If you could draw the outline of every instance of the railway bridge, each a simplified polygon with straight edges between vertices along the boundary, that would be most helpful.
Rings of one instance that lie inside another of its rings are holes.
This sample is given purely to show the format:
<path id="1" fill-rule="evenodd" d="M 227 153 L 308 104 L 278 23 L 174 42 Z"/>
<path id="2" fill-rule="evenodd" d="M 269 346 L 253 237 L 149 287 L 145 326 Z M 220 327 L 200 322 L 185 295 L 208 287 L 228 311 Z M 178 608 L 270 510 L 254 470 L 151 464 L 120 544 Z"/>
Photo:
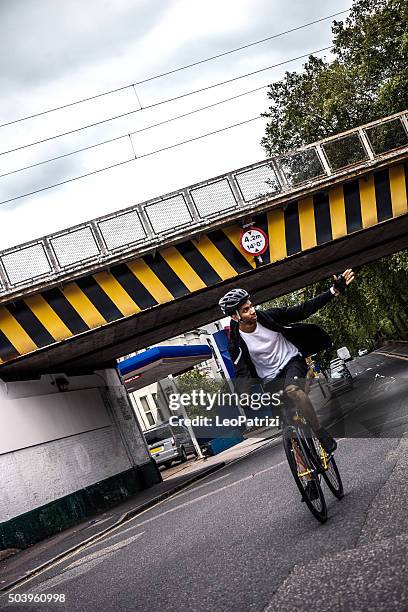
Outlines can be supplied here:
<path id="1" fill-rule="evenodd" d="M 408 243 L 407 193 L 408 189 L 408 114 L 403 112 L 315 143 L 289 154 L 259 162 L 0 253 L 0 379 L 21 380 L 53 372 L 82 373 L 112 366 L 116 358 L 220 317 L 216 301 L 230 287 L 237 285 L 247 288 L 258 302 L 289 292 L 350 266 L 363 264 L 406 247 Z M 241 230 L 252 226 L 261 229 L 267 237 L 267 250 L 259 257 L 246 253 L 240 246 Z"/>

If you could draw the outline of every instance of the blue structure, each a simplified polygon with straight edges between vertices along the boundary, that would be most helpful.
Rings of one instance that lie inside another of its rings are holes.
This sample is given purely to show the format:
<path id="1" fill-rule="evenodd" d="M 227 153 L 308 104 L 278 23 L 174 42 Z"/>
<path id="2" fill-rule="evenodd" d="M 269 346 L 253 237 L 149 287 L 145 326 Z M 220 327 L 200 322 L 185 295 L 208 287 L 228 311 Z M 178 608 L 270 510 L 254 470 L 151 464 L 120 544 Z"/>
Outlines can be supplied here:
<path id="1" fill-rule="evenodd" d="M 222 329 L 212 335 L 215 342 L 217 346 L 224 363 L 230 379 L 235 379 L 235 370 L 228 349 L 228 336 L 225 330 Z"/>
<path id="2" fill-rule="evenodd" d="M 148 349 L 121 362 L 117 366 L 118 370 L 129 392 L 131 392 L 158 381 L 166 377 L 170 374 L 174 375 L 179 374 L 190 369 L 195 365 L 212 357 L 212 350 L 206 345 L 198 344 L 200 345 L 178 346 L 159 346 Z"/>
<path id="3" fill-rule="evenodd" d="M 117 367 L 127 390 L 131 392 L 158 381 L 171 374 L 175 375 L 191 369 L 194 365 L 212 357 L 212 350 L 208 345 L 200 344 L 184 346 L 159 346 L 148 349 L 119 363 Z M 199 426 L 192 428 L 200 444 L 206 446 L 208 454 L 214 455 L 242 441 L 244 436 L 238 427 L 218 426 L 214 425 L 205 427 Z M 226 331 L 222 330 L 213 335 L 223 359 L 232 375 L 235 375 L 227 347 L 227 338 Z M 226 407 L 217 405 L 211 416 L 217 415 L 221 418 L 236 418 L 239 414 L 236 406 Z"/>

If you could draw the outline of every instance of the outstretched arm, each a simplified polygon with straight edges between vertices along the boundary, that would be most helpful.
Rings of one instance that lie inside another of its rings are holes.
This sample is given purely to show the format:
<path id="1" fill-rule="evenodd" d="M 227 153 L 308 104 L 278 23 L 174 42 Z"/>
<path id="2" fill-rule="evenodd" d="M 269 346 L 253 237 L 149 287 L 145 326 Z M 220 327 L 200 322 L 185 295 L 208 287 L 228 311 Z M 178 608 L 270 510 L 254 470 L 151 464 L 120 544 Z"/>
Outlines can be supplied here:
<path id="1" fill-rule="evenodd" d="M 312 315 L 331 301 L 335 296 L 334 292 L 329 290 L 317 296 L 292 307 L 277 308 L 273 308 L 267 311 L 273 318 L 283 325 L 295 322 L 302 321 Z"/>
<path id="2" fill-rule="evenodd" d="M 271 316 L 282 324 L 286 324 L 301 321 L 316 313 L 321 308 L 330 302 L 334 297 L 339 295 L 354 279 L 354 273 L 351 269 L 347 269 L 340 277 L 334 277 L 334 284 L 329 290 L 296 306 L 283 308 L 273 308 L 267 311 Z"/>

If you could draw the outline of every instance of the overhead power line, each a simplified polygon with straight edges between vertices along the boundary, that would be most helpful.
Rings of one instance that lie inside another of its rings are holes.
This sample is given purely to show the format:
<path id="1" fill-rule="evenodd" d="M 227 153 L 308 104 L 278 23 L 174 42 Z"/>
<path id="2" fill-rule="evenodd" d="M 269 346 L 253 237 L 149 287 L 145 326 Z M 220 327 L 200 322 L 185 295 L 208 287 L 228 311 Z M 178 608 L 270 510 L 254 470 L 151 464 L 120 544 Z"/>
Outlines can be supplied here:
<path id="1" fill-rule="evenodd" d="M 127 85 L 122 86 L 93 95 L 42 111 L 28 115 L 0 124 L 0 128 L 21 122 L 53 112 L 60 110 L 118 92 L 167 76 L 228 55 L 260 44 L 311 26 L 321 22 L 325 21 L 342 14 L 348 13 L 351 9 L 347 9 L 326 16 L 318 19 L 253 42 L 241 46 L 182 66 L 135 82 Z"/>
<path id="2" fill-rule="evenodd" d="M 225 99 L 196 109 L 149 125 L 139 129 L 108 139 L 62 154 L 13 170 L 0 174 L 0 178 L 2 178 L 27 170 L 34 168 L 41 165 L 55 161 L 101 146 L 115 142 L 128 137 L 172 122 L 177 120 L 220 105 L 225 103 L 259 91 L 267 88 L 270 84 L 266 84 Z"/>
<path id="3" fill-rule="evenodd" d="M 28 192 L 15 197 L 0 201 L 0 205 L 2 205 L 57 187 L 100 173 L 138 160 L 161 152 L 166 151 L 191 142 L 196 141 L 215 134 L 220 133 L 225 131 L 263 118 L 264 117 L 259 116 L 254 117 L 204 134 L 181 141 L 172 144 L 140 155 L 135 155 L 128 159 L 111 165 L 102 167 L 102 168 L 55 183 L 51 185 Z"/>
<path id="4" fill-rule="evenodd" d="M 228 83 L 234 82 L 239 80 L 292 62 L 327 50 L 332 46 L 326 46 L 326 47 L 306 53 L 290 59 L 255 70 L 233 78 L 222 81 L 176 96 L 159 101 L 143 107 L 89 124 L 39 140 L 28 143 L 0 152 L 0 156 L 4 155 L 37 145 L 59 138 L 115 120 L 127 116 L 174 101 L 179 100 L 197 93 L 204 92 Z"/>

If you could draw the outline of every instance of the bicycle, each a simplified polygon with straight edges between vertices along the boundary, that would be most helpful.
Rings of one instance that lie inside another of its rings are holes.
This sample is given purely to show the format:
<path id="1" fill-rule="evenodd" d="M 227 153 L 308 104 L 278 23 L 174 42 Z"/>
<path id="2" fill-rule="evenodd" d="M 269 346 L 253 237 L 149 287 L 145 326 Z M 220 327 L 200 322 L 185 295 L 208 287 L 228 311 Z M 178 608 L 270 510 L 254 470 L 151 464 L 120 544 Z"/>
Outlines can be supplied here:
<path id="1" fill-rule="evenodd" d="M 340 474 L 333 456 L 324 450 L 319 440 L 305 419 L 294 406 L 284 404 L 282 412 L 284 449 L 293 477 L 306 505 L 316 519 L 323 523 L 327 521 L 327 507 L 322 487 L 322 478 L 326 483 L 329 489 L 338 500 L 344 496 L 344 490 Z"/>

